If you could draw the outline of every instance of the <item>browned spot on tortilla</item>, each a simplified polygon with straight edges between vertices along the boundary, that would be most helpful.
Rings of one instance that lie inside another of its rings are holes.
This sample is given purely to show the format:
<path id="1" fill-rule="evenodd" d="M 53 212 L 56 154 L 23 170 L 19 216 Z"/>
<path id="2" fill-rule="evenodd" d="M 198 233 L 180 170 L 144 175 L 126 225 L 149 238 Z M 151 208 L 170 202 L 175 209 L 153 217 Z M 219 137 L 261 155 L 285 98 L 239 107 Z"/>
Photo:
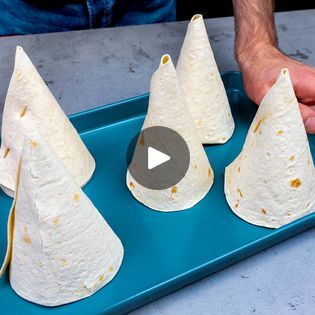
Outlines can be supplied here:
<path id="1" fill-rule="evenodd" d="M 260 126 L 266 118 L 266 116 L 262 118 L 261 118 L 256 125 L 253 131 L 253 133 L 256 133 Z"/>
<path id="2" fill-rule="evenodd" d="M 63 258 L 62 258 L 60 262 L 60 266 L 65 268 L 66 267 L 69 265 L 67 260 Z"/>
<path id="3" fill-rule="evenodd" d="M 235 203 L 235 208 L 238 208 L 238 203 Z"/>
<path id="4" fill-rule="evenodd" d="M 102 275 L 99 275 L 98 278 L 98 282 L 102 282 L 103 281 L 105 277 L 103 273 Z"/>
<path id="5" fill-rule="evenodd" d="M 73 199 L 75 202 L 79 202 L 80 198 L 80 195 L 78 193 L 74 193 L 73 198 Z"/>
<path id="6" fill-rule="evenodd" d="M 208 168 L 208 177 L 211 177 L 211 170 L 212 169 Z"/>
<path id="7" fill-rule="evenodd" d="M 21 110 L 19 114 L 20 117 L 23 117 L 25 115 L 27 107 L 28 106 L 24 105 Z"/>
<path id="8" fill-rule="evenodd" d="M 134 189 L 135 187 L 134 183 L 131 181 L 129 184 L 130 188 Z"/>
<path id="9" fill-rule="evenodd" d="M 226 137 L 223 137 L 222 140 L 225 141 L 226 139 Z"/>
<path id="10" fill-rule="evenodd" d="M 60 225 L 60 217 L 58 216 L 53 219 L 53 224 L 56 225 Z"/>
<path id="11" fill-rule="evenodd" d="M 22 77 L 22 73 L 19 71 L 17 71 L 16 74 L 16 78 L 19 82 L 20 81 Z"/>
<path id="12" fill-rule="evenodd" d="M 111 264 L 109 267 L 109 272 L 113 272 L 114 270 L 114 268 Z"/>
<path id="13" fill-rule="evenodd" d="M 296 179 L 292 179 L 290 182 L 290 186 L 293 188 L 298 188 L 301 184 L 301 180 L 298 178 L 294 178 Z"/>
<path id="14" fill-rule="evenodd" d="M 31 141 L 31 144 L 32 148 L 37 148 L 35 147 L 39 146 L 39 142 L 35 141 Z"/>
<path id="15" fill-rule="evenodd" d="M 42 260 L 39 260 L 37 263 L 37 264 L 39 267 L 43 267 L 43 265 L 44 265 Z"/>
<path id="16" fill-rule="evenodd" d="M 278 135 L 282 135 L 284 133 L 283 130 L 278 130 L 276 134 Z"/>
<path id="17" fill-rule="evenodd" d="M 243 197 L 243 194 L 241 190 L 239 189 L 241 188 L 237 188 L 237 190 L 241 198 Z"/>
<path id="18" fill-rule="evenodd" d="M 6 158 L 10 151 L 9 147 L 8 149 L 7 147 L 4 152 L 3 158 Z"/>
<path id="19" fill-rule="evenodd" d="M 32 244 L 32 240 L 29 235 L 28 233 L 28 229 L 27 226 L 24 226 L 24 232 L 23 241 L 28 245 Z"/>
<path id="20" fill-rule="evenodd" d="M 140 145 L 144 145 L 145 144 L 144 140 L 144 136 L 143 132 L 141 132 L 140 139 L 139 141 Z"/>
<path id="21" fill-rule="evenodd" d="M 308 165 L 310 165 L 310 160 L 308 160 Z"/>
<path id="22" fill-rule="evenodd" d="M 240 173 L 241 167 L 240 169 L 240 165 L 237 170 L 238 173 Z"/>
<path id="23" fill-rule="evenodd" d="M 194 165 L 194 169 L 197 169 L 197 165 Z"/>
<path id="24" fill-rule="evenodd" d="M 232 117 L 231 116 L 231 113 L 228 113 L 228 118 Z"/>
<path id="25" fill-rule="evenodd" d="M 262 207 L 261 212 L 266 215 L 267 213 L 266 209 L 263 208 Z"/>
<path id="26" fill-rule="evenodd" d="M 289 159 L 289 160 L 293 161 L 295 159 L 294 155 L 291 155 Z"/>
<path id="27" fill-rule="evenodd" d="M 177 186 L 173 186 L 171 189 L 171 193 L 174 194 L 177 192 Z"/>
<path id="28" fill-rule="evenodd" d="M 292 212 L 288 212 L 287 215 L 290 216 L 292 215 Z"/>

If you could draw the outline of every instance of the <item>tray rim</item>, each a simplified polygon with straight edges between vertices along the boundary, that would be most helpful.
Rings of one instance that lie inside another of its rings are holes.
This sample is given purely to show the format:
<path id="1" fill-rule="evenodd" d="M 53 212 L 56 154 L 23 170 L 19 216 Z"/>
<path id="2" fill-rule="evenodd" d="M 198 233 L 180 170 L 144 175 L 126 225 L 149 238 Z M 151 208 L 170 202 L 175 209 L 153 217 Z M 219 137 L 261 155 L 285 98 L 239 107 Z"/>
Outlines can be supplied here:
<path id="1" fill-rule="evenodd" d="M 224 269 L 277 244 L 303 232 L 315 227 L 315 212 L 314 212 L 279 228 L 269 230 L 273 230 L 272 234 L 263 237 L 226 254 L 221 256 L 214 260 L 206 263 L 179 275 L 170 279 L 128 299 L 127 299 L 108 308 L 99 314 L 118 314 L 130 312 L 145 305 L 197 281 L 214 273 Z"/>

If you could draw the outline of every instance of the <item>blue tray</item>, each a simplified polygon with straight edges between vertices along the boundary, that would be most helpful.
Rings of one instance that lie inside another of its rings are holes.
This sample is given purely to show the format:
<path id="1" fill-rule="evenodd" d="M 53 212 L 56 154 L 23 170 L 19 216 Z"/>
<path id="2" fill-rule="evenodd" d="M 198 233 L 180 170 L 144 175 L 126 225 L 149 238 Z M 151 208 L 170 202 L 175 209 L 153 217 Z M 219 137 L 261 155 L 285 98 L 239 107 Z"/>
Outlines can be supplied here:
<path id="1" fill-rule="evenodd" d="M 2 314 L 77 314 L 119 314 L 132 310 L 251 255 L 305 230 L 315 226 L 315 213 L 311 214 L 299 220 L 275 230 L 254 226 L 238 218 L 229 208 L 226 202 L 223 189 L 224 169 L 236 156 L 241 150 L 247 131 L 257 108 L 245 95 L 240 74 L 236 72 L 223 73 L 223 78 L 227 91 L 236 125 L 236 129 L 232 138 L 227 144 L 206 146 L 205 149 L 215 173 L 215 181 L 213 187 L 205 198 L 190 210 L 181 212 L 165 213 L 151 210 L 136 201 L 129 192 L 125 184 L 126 167 L 126 154 L 129 143 L 141 128 L 148 104 L 148 94 L 71 116 L 71 120 L 96 160 L 97 168 L 92 180 L 85 186 L 84 190 L 120 238 L 125 248 L 125 257 L 121 268 L 114 280 L 90 298 L 60 307 L 48 308 L 30 303 L 17 296 L 10 286 L 7 273 L 0 281 L 0 310 Z M 12 200 L 1 192 L 0 201 L 0 261 L 4 259 L 6 244 L 6 222 Z M 315 137 L 309 137 L 313 158 L 315 154 Z"/>

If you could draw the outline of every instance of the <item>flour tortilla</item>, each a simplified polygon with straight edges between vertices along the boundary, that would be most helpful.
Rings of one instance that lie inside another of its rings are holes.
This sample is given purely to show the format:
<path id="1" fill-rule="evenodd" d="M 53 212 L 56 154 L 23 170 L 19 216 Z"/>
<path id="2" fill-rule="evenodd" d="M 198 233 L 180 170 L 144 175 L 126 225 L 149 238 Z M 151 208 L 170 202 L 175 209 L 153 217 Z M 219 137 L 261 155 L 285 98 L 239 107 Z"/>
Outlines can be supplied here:
<path id="1" fill-rule="evenodd" d="M 189 24 L 176 69 L 184 96 L 191 113 L 197 132 L 202 143 L 208 144 L 223 143 L 229 140 L 233 133 L 234 129 L 234 123 L 225 89 L 213 55 L 202 15 L 198 14 L 193 16 Z"/>
<path id="2" fill-rule="evenodd" d="M 313 211 L 315 196 L 315 178 L 313 161 L 307 137 L 299 109 L 298 104 L 287 69 L 282 69 L 278 79 L 263 99 L 249 130 L 244 146 L 239 156 L 226 168 L 225 177 L 225 192 L 227 201 L 235 214 L 247 221 L 254 224 L 271 228 L 277 228 L 303 216 Z"/>
<path id="3" fill-rule="evenodd" d="M 4 260 L 0 269 L 0 278 L 2 277 L 4 273 L 10 262 L 12 255 L 12 248 L 13 238 L 14 228 L 15 212 L 16 198 L 18 190 L 20 177 L 21 161 L 22 160 L 20 160 L 17 171 L 15 184 L 16 184 L 13 203 L 9 212 L 7 226 L 7 245 L 6 254 Z"/>
<path id="4" fill-rule="evenodd" d="M 17 47 L 16 51 L 14 71 L 10 83 L 6 98 L 3 115 L 1 144 L 0 153 L 0 184 L 6 194 L 12 197 L 14 194 L 15 180 L 22 149 L 24 137 L 35 131 L 44 139 L 62 160 L 67 169 L 81 187 L 87 183 L 91 177 L 95 169 L 95 161 L 89 152 L 76 131 L 44 82 L 34 66 L 26 54 L 21 47 Z"/>
<path id="5" fill-rule="evenodd" d="M 10 271 L 10 283 L 16 293 L 27 300 L 45 306 L 55 306 L 68 303 L 82 299 L 91 295 L 111 281 L 119 269 L 123 258 L 123 247 L 120 241 L 101 215 L 68 172 L 61 161 L 42 139 L 38 138 L 36 140 L 25 139 L 19 175 L 19 182 L 13 208 L 14 216 L 14 226 L 12 248 L 9 243 L 7 257 L 11 256 L 9 252 L 12 249 Z"/>
<path id="6" fill-rule="evenodd" d="M 203 198 L 211 188 L 214 179 L 213 172 L 202 145 L 198 137 L 195 129 L 188 109 L 179 86 L 177 75 L 171 59 L 169 55 L 162 56 L 160 65 L 158 69 L 153 75 L 151 82 L 149 105 L 148 111 L 142 129 L 154 126 L 163 126 L 174 130 L 180 134 L 187 143 L 190 153 L 190 164 L 187 172 L 183 179 L 175 185 L 176 189 L 172 188 L 161 190 L 152 190 L 144 187 L 135 181 L 131 174 L 127 171 L 127 185 L 135 198 L 147 206 L 153 209 L 163 211 L 172 211 L 188 209 L 193 206 Z"/>
<path id="7" fill-rule="evenodd" d="M 0 276 L 1 278 L 6 269 L 10 262 L 12 255 L 12 243 L 13 239 L 14 223 L 15 203 L 14 201 L 12 207 L 10 210 L 8 218 L 7 229 L 7 247 L 6 254 L 4 260 L 0 269 Z"/>

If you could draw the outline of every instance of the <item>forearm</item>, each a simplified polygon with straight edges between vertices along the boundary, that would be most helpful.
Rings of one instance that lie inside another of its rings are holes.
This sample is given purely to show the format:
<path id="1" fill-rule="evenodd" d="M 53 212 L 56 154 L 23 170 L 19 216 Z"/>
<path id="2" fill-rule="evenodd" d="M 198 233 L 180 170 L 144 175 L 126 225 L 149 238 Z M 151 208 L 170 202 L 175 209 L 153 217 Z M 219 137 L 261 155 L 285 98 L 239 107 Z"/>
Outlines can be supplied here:
<path id="1" fill-rule="evenodd" d="M 235 19 L 235 28 L 236 34 L 235 49 L 236 57 L 242 69 L 242 67 L 247 63 L 248 59 L 253 59 L 258 55 L 265 52 L 267 47 L 276 51 L 277 45 L 277 35 L 274 20 L 274 0 L 233 0 L 234 13 Z"/>

